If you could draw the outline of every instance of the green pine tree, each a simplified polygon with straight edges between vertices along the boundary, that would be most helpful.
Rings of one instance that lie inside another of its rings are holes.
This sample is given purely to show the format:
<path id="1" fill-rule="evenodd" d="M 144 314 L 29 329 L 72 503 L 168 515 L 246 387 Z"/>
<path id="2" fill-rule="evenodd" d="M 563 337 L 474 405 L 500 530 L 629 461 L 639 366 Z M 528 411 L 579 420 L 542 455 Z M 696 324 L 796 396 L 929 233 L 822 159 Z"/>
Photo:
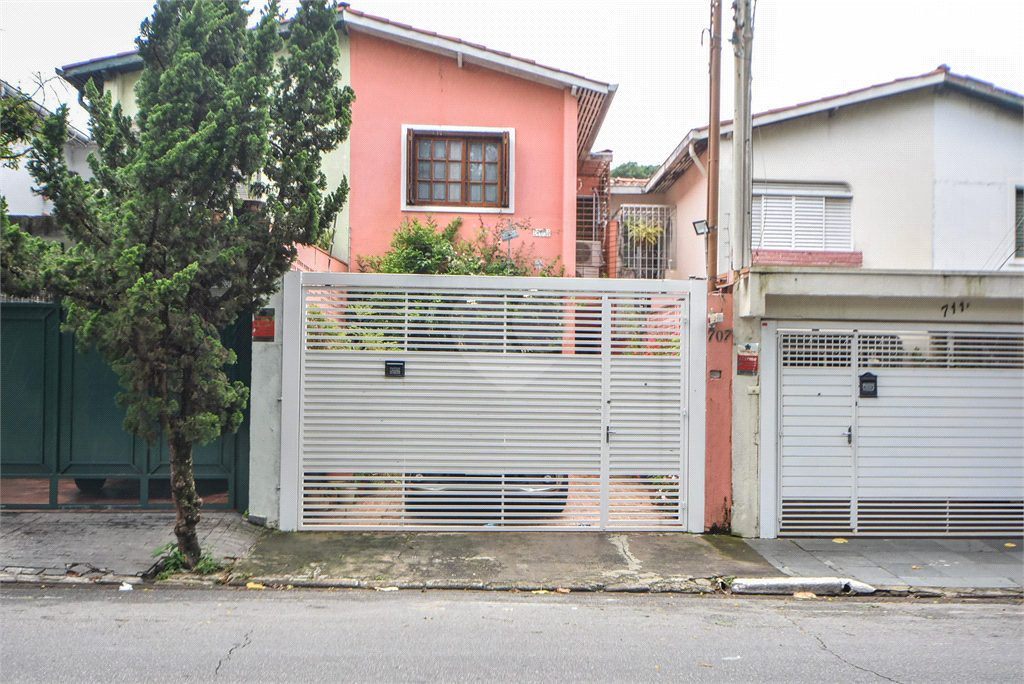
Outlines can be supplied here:
<path id="1" fill-rule="evenodd" d="M 158 0 L 152 17 L 143 22 L 137 44 L 144 66 L 136 91 L 138 113 L 133 122 L 90 82 L 84 94 L 99 152 L 91 158 L 92 180 L 70 174 L 63 156 L 68 110 L 62 109 L 44 123 L 29 166 L 44 196 L 53 201 L 55 220 L 74 244 L 63 253 L 53 253 L 42 267 L 46 289 L 65 298 L 67 325 L 82 345 L 95 344 L 118 374 L 124 389 L 117 401 L 128 408 L 124 428 L 153 442 L 164 436 L 169 448 L 178 547 L 191 569 L 202 557 L 196 531 L 202 503 L 194 487 L 192 449 L 239 428 L 249 389 L 228 379 L 222 367 L 235 362 L 235 354 L 223 346 L 218 331 L 231 323 L 240 311 L 256 311 L 275 289 L 295 257 L 294 243 L 314 244 L 328 234 L 347 194 L 347 183 L 328 194 L 320 158 L 348 137 L 353 92 L 338 86 L 336 8 L 323 0 L 304 0 L 281 42 L 277 1 L 271 0 L 254 30 L 247 29 L 249 13 L 238 0 Z M 285 54 L 276 65 L 274 55 L 284 47 Z"/>

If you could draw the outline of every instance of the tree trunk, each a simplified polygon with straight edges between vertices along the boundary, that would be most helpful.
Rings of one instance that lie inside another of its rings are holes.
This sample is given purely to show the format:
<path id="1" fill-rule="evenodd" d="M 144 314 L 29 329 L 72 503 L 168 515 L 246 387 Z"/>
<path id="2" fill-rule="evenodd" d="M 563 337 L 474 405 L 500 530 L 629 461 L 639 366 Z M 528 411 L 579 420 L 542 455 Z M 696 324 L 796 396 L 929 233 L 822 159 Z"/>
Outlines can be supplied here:
<path id="1" fill-rule="evenodd" d="M 190 570 L 195 568 L 201 558 L 201 548 L 196 531 L 196 526 L 200 520 L 200 511 L 203 501 L 196 493 L 192 454 L 192 444 L 183 438 L 168 435 L 170 462 L 171 489 L 177 517 L 174 531 L 178 541 L 178 548 L 186 560 L 186 565 Z"/>

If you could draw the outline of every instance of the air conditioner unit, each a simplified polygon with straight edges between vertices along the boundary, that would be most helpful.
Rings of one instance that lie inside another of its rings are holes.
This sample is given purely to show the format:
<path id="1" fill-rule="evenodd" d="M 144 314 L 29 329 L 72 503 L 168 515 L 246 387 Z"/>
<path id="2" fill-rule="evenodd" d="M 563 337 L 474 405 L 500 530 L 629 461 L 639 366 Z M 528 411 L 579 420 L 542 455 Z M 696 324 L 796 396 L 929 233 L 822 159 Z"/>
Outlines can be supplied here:
<path id="1" fill-rule="evenodd" d="M 576 277 L 595 278 L 600 277 L 600 268 L 603 262 L 602 251 L 602 245 L 600 241 L 583 240 L 577 241 L 576 248 Z"/>

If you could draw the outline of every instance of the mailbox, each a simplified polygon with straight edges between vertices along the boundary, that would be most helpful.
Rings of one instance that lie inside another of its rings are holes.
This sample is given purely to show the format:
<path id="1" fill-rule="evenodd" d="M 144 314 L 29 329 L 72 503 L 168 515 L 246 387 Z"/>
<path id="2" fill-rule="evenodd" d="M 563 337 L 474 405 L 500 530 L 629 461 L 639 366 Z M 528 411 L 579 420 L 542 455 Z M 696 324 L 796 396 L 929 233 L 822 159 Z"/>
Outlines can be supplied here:
<path id="1" fill-rule="evenodd" d="M 877 398 L 878 394 L 877 380 L 877 376 L 869 372 L 859 375 L 859 396 L 863 398 Z"/>

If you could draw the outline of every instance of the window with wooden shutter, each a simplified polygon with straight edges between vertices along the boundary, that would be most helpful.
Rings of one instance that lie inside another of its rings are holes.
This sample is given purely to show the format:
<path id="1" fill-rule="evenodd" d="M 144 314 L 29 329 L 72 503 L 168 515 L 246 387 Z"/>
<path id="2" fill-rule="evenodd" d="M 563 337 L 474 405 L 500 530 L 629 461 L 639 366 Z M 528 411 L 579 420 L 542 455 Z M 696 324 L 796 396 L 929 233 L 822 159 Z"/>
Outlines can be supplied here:
<path id="1" fill-rule="evenodd" d="M 511 207 L 511 137 L 509 131 L 487 131 L 407 128 L 406 133 L 406 203 L 408 207 L 439 208 L 450 207 L 492 209 L 503 209 Z"/>
<path id="2" fill-rule="evenodd" d="M 789 184 L 755 183 L 752 205 L 752 249 L 758 250 L 830 251 L 840 252 L 853 250 L 851 211 L 852 196 L 847 186 L 838 184 Z"/>

